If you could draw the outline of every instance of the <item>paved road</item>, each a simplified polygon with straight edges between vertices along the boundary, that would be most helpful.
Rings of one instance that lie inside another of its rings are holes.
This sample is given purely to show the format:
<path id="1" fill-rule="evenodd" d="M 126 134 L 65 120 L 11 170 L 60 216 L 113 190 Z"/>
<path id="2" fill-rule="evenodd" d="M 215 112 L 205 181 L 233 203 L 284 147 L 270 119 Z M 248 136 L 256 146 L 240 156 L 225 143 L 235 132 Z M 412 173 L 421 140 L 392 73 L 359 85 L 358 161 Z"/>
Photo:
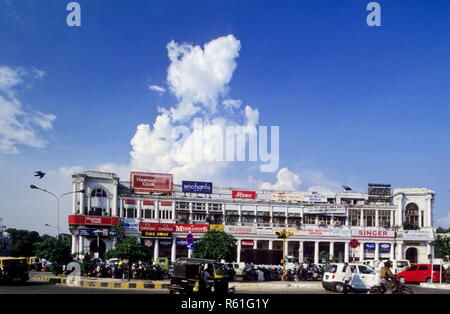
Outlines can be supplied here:
<path id="1" fill-rule="evenodd" d="M 58 285 L 35 281 L 30 281 L 23 285 L 0 285 L 0 294 L 82 294 L 80 293 L 87 294 L 168 294 L 168 289 L 117 289 L 99 288 L 77 287 L 71 287 L 63 285 Z M 236 291 L 236 294 L 336 294 L 333 292 L 327 291 L 323 289 L 291 289 L 252 290 L 244 290 Z M 424 288 L 413 285 L 409 285 L 417 294 L 450 294 L 450 290 Z"/>

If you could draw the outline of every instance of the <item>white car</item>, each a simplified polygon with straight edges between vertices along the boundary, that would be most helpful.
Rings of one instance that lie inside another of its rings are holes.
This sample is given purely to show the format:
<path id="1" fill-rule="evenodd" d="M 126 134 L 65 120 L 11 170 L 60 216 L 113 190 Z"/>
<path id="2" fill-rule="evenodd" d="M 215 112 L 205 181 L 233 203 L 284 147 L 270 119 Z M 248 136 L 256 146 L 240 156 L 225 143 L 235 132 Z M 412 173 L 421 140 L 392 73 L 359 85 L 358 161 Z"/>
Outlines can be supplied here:
<path id="1" fill-rule="evenodd" d="M 362 264 L 358 264 L 350 263 L 349 266 L 353 272 L 351 284 L 352 288 L 356 290 L 368 290 L 374 286 L 379 285 L 380 282 L 378 274 L 374 270 L 374 269 L 366 265 Z M 322 281 L 322 285 L 326 290 L 330 290 L 342 293 L 344 288 L 344 278 L 345 274 L 344 267 L 344 263 L 334 263 L 329 265 L 328 266 L 324 273 Z"/>

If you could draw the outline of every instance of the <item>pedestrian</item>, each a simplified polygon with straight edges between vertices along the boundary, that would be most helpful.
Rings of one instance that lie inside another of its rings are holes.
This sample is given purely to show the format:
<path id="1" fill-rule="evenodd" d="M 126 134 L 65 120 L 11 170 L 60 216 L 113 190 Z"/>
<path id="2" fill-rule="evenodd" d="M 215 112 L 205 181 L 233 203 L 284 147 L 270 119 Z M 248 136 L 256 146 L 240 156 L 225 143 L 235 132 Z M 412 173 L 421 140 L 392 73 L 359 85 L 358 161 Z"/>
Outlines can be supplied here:
<path id="1" fill-rule="evenodd" d="M 351 268 L 347 262 L 345 262 L 344 265 L 344 273 L 345 271 L 344 280 L 343 293 L 346 295 L 351 288 L 350 282 L 351 284 L 353 274 Z"/>

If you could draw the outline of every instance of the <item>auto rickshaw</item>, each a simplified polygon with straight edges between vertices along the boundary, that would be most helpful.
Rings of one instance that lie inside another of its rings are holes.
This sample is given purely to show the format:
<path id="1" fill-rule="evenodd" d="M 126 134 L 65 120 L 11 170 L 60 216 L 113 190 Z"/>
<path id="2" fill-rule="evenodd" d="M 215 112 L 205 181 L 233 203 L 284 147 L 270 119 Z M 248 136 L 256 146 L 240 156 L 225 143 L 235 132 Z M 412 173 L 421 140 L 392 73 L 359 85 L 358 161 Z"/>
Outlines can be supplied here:
<path id="1" fill-rule="evenodd" d="M 29 257 L 27 263 L 28 261 L 28 266 L 30 271 L 32 270 L 41 271 L 42 267 L 41 261 L 38 257 L 34 256 L 33 257 Z"/>
<path id="2" fill-rule="evenodd" d="M 174 264 L 174 272 L 171 278 L 169 288 L 170 294 L 195 294 L 204 295 L 213 294 L 216 296 L 223 296 L 233 291 L 228 288 L 229 282 L 228 276 L 220 263 L 214 260 L 209 259 L 189 258 L 179 258 Z M 203 276 L 205 268 L 209 272 L 210 278 L 206 280 Z"/>
<path id="3" fill-rule="evenodd" d="M 19 282 L 23 283 L 29 280 L 28 269 L 26 258 L 4 257 L 0 257 L 0 281 L 7 282 Z"/>

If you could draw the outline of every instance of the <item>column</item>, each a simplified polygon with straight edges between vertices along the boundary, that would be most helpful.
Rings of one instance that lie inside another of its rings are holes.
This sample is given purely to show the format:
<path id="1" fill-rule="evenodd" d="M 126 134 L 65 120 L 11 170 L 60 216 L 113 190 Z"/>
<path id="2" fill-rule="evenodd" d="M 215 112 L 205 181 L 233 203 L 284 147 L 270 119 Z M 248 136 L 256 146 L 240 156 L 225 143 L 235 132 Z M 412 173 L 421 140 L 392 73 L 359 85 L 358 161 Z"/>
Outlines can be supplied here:
<path id="1" fill-rule="evenodd" d="M 360 225 L 361 227 L 364 226 L 364 214 L 363 216 L 364 211 L 365 210 L 361 209 L 360 218 Z"/>
<path id="2" fill-rule="evenodd" d="M 318 264 L 319 262 L 319 242 L 317 241 L 315 242 L 314 253 L 314 264 Z"/>
<path id="3" fill-rule="evenodd" d="M 192 223 L 193 219 L 193 206 L 192 202 L 189 202 L 189 223 Z"/>
<path id="4" fill-rule="evenodd" d="M 153 260 L 154 264 L 156 260 L 159 256 L 159 241 L 158 239 L 154 239 L 154 262 Z"/>
<path id="5" fill-rule="evenodd" d="M 390 249 L 390 260 L 393 261 L 395 259 L 394 254 L 394 245 L 396 244 L 392 243 L 389 243 L 391 244 Z"/>
<path id="6" fill-rule="evenodd" d="M 402 242 L 398 242 L 397 245 L 397 258 L 395 259 L 401 259 L 399 260 L 403 259 L 403 245 L 402 245 L 403 243 Z"/>
<path id="7" fill-rule="evenodd" d="M 348 241 L 345 242 L 344 255 L 344 261 L 348 263 L 349 261 L 349 245 Z"/>
<path id="8" fill-rule="evenodd" d="M 268 249 L 271 250 L 273 249 L 273 240 L 269 240 L 269 242 Z"/>
<path id="9" fill-rule="evenodd" d="M 172 239 L 171 257 L 171 262 L 175 262 L 176 260 L 176 238 L 177 240 L 176 236 L 173 236 Z"/>
<path id="10" fill-rule="evenodd" d="M 141 205 L 142 201 L 140 200 L 136 200 L 137 204 L 136 203 L 137 211 L 137 218 L 140 219 L 142 218 L 142 207 Z"/>
<path id="11" fill-rule="evenodd" d="M 85 193 L 80 193 L 80 214 L 86 214 L 85 207 Z M 80 190 L 82 190 L 86 188 L 85 182 L 83 177 L 80 183 L 81 183 Z"/>
<path id="12" fill-rule="evenodd" d="M 315 218 L 315 225 L 319 225 L 319 215 L 316 215 Z"/>
<path id="13" fill-rule="evenodd" d="M 87 198 L 87 213 L 88 215 L 91 211 L 91 198 L 89 195 Z"/>
<path id="14" fill-rule="evenodd" d="M 379 260 L 379 243 L 375 243 L 375 247 L 374 260 L 377 260 L 375 261 Z"/>
<path id="15" fill-rule="evenodd" d="M 427 197 L 427 212 L 425 222 L 426 220 L 425 227 L 431 227 L 432 225 L 432 198 L 431 195 L 428 199 Z"/>
<path id="16" fill-rule="evenodd" d="M 175 204 L 174 200 L 172 203 L 172 215 L 171 219 L 174 220 L 176 219 Z"/>
<path id="17" fill-rule="evenodd" d="M 390 212 L 390 227 L 393 227 L 394 225 L 394 212 L 392 209 Z"/>
<path id="18" fill-rule="evenodd" d="M 124 217 L 123 208 L 123 202 L 122 198 L 119 198 L 118 200 L 120 205 L 119 206 L 119 217 L 122 218 Z"/>
<path id="19" fill-rule="evenodd" d="M 379 227 L 379 212 L 376 208 L 375 213 L 375 226 L 378 227 Z"/>
<path id="20" fill-rule="evenodd" d="M 83 253 L 84 251 L 84 237 L 82 236 L 78 236 L 79 244 L 78 248 L 80 253 Z"/>
<path id="21" fill-rule="evenodd" d="M 117 205 L 118 195 L 118 181 L 114 180 L 113 186 L 113 190 L 112 207 L 112 216 L 116 217 L 120 216 L 119 209 Z"/>
<path id="22" fill-rule="evenodd" d="M 334 256 L 334 242 L 332 241 L 330 241 L 329 246 L 329 257 L 331 260 Z"/>
<path id="23" fill-rule="evenodd" d="M 359 249 L 359 260 L 361 263 L 364 259 L 364 248 L 365 250 L 364 246 L 365 244 L 364 242 L 360 242 Z"/>
<path id="24" fill-rule="evenodd" d="M 253 249 L 257 249 L 257 240 L 254 240 L 254 242 Z"/>
<path id="25" fill-rule="evenodd" d="M 303 250 L 304 252 L 304 243 L 303 241 L 299 241 L 299 247 L 298 251 L 299 255 L 299 263 L 302 263 L 304 259 Z"/>
<path id="26" fill-rule="evenodd" d="M 73 193 L 72 196 L 72 213 L 73 215 L 77 214 L 77 193 Z M 73 192 L 77 191 L 77 186 L 76 182 L 73 182 Z"/>
<path id="27" fill-rule="evenodd" d="M 242 225 L 242 205 L 239 204 L 238 207 L 238 225 Z"/>
<path id="28" fill-rule="evenodd" d="M 270 225 L 273 226 L 273 206 L 271 206 L 270 209 Z"/>
<path id="29" fill-rule="evenodd" d="M 334 214 L 332 214 L 331 217 L 330 223 L 333 227 L 334 223 Z"/>
<path id="30" fill-rule="evenodd" d="M 402 226 L 403 222 L 403 196 L 401 193 L 398 198 L 397 210 L 396 215 L 396 225 L 401 226 Z"/>
<path id="31" fill-rule="evenodd" d="M 73 234 L 72 237 L 72 242 L 71 253 L 73 254 L 78 253 L 77 236 Z"/>
<path id="32" fill-rule="evenodd" d="M 160 218 L 160 201 L 156 201 L 155 199 L 155 209 L 156 219 L 159 220 Z"/>
<path id="33" fill-rule="evenodd" d="M 241 247 L 241 239 L 238 239 L 237 252 L 237 263 L 240 263 Z"/>
<path id="34" fill-rule="evenodd" d="M 420 228 L 423 228 L 422 221 L 422 215 L 423 211 L 419 209 L 419 218 L 418 216 L 419 220 L 418 223 Z"/>

